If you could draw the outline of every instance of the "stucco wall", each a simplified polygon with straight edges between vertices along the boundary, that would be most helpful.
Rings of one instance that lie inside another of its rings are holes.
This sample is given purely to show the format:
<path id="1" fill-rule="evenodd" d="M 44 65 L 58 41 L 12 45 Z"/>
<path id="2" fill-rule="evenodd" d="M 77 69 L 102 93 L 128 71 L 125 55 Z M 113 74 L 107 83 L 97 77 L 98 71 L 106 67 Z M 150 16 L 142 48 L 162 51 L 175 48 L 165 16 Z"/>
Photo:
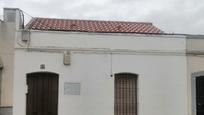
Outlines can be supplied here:
<path id="1" fill-rule="evenodd" d="M 190 51 L 204 51 L 204 44 L 203 46 L 204 42 L 204 37 L 203 35 L 203 39 L 192 39 L 194 38 L 190 39 L 187 39 L 187 50 Z"/>
<path id="2" fill-rule="evenodd" d="M 114 78 L 109 75 L 121 72 L 129 72 L 139 74 L 138 84 L 139 82 L 138 91 L 138 109 L 139 115 L 187 115 L 187 81 L 186 74 L 185 39 L 183 38 L 177 38 L 174 36 L 160 36 L 148 35 L 150 36 L 141 35 L 97 34 L 64 33 L 36 32 L 31 32 L 31 41 L 28 48 L 20 46 L 16 43 L 15 57 L 14 92 L 14 108 L 13 115 L 25 115 L 26 103 L 26 99 L 25 95 L 26 91 L 26 74 L 31 72 L 44 71 L 54 72 L 59 74 L 59 115 L 65 115 L 69 114 L 74 115 L 114 115 Z M 64 82 L 81 82 L 81 94 L 77 96 L 64 95 Z M 63 65 L 63 51 L 70 50 L 71 52 L 71 65 L 67 66 Z M 40 69 L 40 64 L 45 64 L 45 70 Z"/>
<path id="3" fill-rule="evenodd" d="M 31 31 L 31 35 L 30 33 L 31 39 L 30 46 L 40 48 L 44 47 L 49 48 L 87 48 L 108 49 L 121 49 L 126 50 L 124 49 L 137 50 L 152 50 L 157 51 L 159 50 L 167 52 L 170 51 L 183 51 L 186 49 L 185 42 L 184 38 L 182 36 L 160 35 L 147 35 L 127 34 L 119 34 L 97 33 L 99 34 L 95 33 L 65 32 L 56 32 L 36 31 Z M 17 45 L 16 43 L 16 47 L 19 47 L 18 43 Z"/>
<path id="4" fill-rule="evenodd" d="M 8 23 L 2 22 L 1 27 L 0 48 L 0 56 L 2 60 L 4 68 L 3 67 L 2 74 L 2 82 L 1 87 L 2 85 L 1 94 L 1 106 L 4 107 L 9 107 L 13 105 L 12 103 L 13 87 L 13 75 L 14 53 L 14 47 L 15 35 L 15 31 L 14 24 L 12 23 Z"/>
<path id="5" fill-rule="evenodd" d="M 122 55 L 116 54 L 112 55 L 112 65 L 111 62 L 111 54 L 83 54 L 75 52 L 76 53 L 72 52 L 72 59 L 71 66 L 63 66 L 63 58 L 61 53 L 30 52 L 24 51 L 20 51 L 16 51 L 15 60 L 15 70 L 14 111 L 14 115 L 25 115 L 25 104 L 26 82 L 26 73 L 40 71 L 40 64 L 45 64 L 46 69 L 42 71 L 46 71 L 55 72 L 59 74 L 59 115 L 67 115 L 68 113 L 74 115 L 102 115 L 106 114 L 111 115 L 114 113 L 114 77 L 110 77 L 112 67 L 112 73 L 125 72 L 129 72 L 139 74 L 138 99 L 138 107 L 139 115 L 173 115 L 187 115 L 187 92 L 185 60 L 185 56 L 177 56 L 131 55 Z M 75 96 L 64 95 L 64 82 L 81 82 L 81 95 Z"/>

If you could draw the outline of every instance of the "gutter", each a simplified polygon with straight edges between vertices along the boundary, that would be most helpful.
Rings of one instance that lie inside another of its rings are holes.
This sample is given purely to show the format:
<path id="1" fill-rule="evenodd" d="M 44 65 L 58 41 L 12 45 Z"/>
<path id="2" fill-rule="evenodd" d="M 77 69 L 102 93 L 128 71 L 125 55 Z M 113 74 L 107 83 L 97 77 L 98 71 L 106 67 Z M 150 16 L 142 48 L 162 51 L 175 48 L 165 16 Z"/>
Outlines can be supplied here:
<path id="1" fill-rule="evenodd" d="M 133 33 L 111 33 L 95 32 L 85 32 L 69 31 L 55 31 L 39 30 L 34 30 L 30 29 L 32 30 L 27 30 L 31 32 L 42 33 L 47 33 L 62 34 L 70 34 L 85 35 L 99 35 L 114 36 L 127 36 L 142 37 L 148 37 L 146 36 L 153 37 L 157 37 L 172 38 L 186 38 L 186 36 L 179 34 L 149 34 Z M 23 30 L 18 30 L 21 31 Z"/>

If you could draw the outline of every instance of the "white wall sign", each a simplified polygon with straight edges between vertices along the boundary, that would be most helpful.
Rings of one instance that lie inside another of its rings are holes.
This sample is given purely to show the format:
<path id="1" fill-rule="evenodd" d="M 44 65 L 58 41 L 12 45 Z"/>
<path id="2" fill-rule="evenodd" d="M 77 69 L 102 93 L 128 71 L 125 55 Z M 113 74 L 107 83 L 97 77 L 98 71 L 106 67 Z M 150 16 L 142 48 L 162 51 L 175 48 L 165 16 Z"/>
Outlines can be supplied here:
<path id="1" fill-rule="evenodd" d="M 80 83 L 79 83 L 65 82 L 64 85 L 64 94 L 67 95 L 80 95 L 80 87 L 81 87 Z"/>

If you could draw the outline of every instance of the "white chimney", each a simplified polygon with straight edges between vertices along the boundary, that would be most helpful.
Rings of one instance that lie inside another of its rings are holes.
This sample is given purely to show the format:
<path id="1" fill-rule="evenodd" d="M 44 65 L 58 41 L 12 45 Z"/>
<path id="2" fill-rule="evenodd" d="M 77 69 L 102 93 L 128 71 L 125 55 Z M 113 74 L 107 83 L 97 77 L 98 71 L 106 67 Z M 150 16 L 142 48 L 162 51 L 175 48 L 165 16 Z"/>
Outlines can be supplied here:
<path id="1" fill-rule="evenodd" d="M 24 27 L 24 23 L 23 25 L 24 21 L 24 17 L 22 11 L 18 8 L 4 8 L 4 22 L 9 23 L 15 23 L 16 29 L 23 29 Z"/>

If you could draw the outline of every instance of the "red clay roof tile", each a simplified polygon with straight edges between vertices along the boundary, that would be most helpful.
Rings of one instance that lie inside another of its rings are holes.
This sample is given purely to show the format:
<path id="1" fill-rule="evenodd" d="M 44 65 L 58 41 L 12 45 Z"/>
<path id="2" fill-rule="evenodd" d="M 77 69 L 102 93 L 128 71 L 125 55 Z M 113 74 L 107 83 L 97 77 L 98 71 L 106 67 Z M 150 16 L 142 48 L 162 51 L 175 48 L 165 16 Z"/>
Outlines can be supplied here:
<path id="1" fill-rule="evenodd" d="M 112 33 L 131 33 L 150 34 L 160 34 L 165 33 L 159 29 L 152 24 L 153 23 L 139 22 L 133 22 L 115 21 L 104 21 L 86 20 L 80 20 L 62 19 L 44 18 L 33 18 L 28 24 L 26 27 L 29 29 L 36 30 L 55 31 L 70 31 L 85 32 L 89 32 Z"/>

